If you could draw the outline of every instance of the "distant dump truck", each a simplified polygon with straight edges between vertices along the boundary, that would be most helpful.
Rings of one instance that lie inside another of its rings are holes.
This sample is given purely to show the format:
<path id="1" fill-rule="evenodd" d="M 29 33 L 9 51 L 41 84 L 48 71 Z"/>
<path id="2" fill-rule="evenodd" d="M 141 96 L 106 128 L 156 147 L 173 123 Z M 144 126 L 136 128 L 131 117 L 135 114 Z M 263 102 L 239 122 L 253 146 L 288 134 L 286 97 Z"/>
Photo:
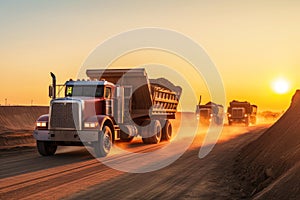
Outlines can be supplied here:
<path id="1" fill-rule="evenodd" d="M 255 124 L 256 122 L 257 106 L 255 105 L 251 105 L 249 102 L 245 101 L 243 102 L 234 100 L 230 102 L 230 107 L 229 105 L 227 113 L 228 119 L 228 124 L 231 125 L 235 122 L 239 123 L 243 123 L 247 126 L 249 126 L 250 122 L 251 124 Z"/>
<path id="2" fill-rule="evenodd" d="M 204 105 L 200 105 L 200 101 L 199 103 L 196 107 L 196 115 L 198 120 L 199 118 L 200 123 L 206 124 L 210 124 L 212 122 L 217 124 L 221 124 L 223 123 L 224 113 L 224 107 L 215 103 L 211 102 L 209 102 Z"/>
<path id="3" fill-rule="evenodd" d="M 130 142 L 136 136 L 141 136 L 144 143 L 158 143 L 162 140 L 170 140 L 172 136 L 172 127 L 169 119 L 175 119 L 175 116 L 182 89 L 163 78 L 157 79 L 148 79 L 145 69 L 138 69 L 128 69 L 86 70 L 87 75 L 92 81 L 79 80 L 77 81 L 69 80 L 63 85 L 65 89 L 65 94 L 63 98 L 56 98 L 57 88 L 55 75 L 51 73 L 53 83 L 49 88 L 49 96 L 52 97 L 49 114 L 43 115 L 39 117 L 36 123 L 36 128 L 34 132 L 34 137 L 37 141 L 37 148 L 40 154 L 44 156 L 54 155 L 58 146 L 80 146 L 84 144 L 92 146 L 97 157 L 104 157 L 110 152 L 113 142 L 117 140 Z"/>

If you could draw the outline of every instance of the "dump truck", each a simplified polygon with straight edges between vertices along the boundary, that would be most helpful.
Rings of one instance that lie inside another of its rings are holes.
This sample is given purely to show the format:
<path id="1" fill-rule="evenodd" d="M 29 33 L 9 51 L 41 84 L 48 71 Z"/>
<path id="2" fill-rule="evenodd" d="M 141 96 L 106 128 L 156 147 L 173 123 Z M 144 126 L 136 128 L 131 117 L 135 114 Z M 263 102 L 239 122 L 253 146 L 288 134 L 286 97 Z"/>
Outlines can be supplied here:
<path id="1" fill-rule="evenodd" d="M 70 80 L 61 85 L 56 84 L 56 77 L 52 72 L 52 85 L 49 86 L 49 95 L 52 99 L 50 103 L 49 113 L 39 117 L 36 122 L 36 127 L 33 134 L 36 140 L 38 152 L 44 156 L 49 156 L 54 155 L 58 146 L 78 146 L 87 145 L 93 147 L 96 157 L 104 157 L 108 155 L 114 142 L 118 140 L 129 142 L 136 136 L 141 136 L 144 143 L 149 144 L 153 144 L 158 143 L 163 140 L 170 140 L 172 137 L 172 126 L 170 120 L 174 119 L 182 90 L 181 86 L 176 86 L 166 79 L 162 78 L 156 79 L 149 79 L 144 68 L 136 68 L 134 69 L 93 69 L 85 71 L 90 80 Z M 58 86 L 63 86 L 64 90 L 64 97 L 57 97 Z"/>
<path id="2" fill-rule="evenodd" d="M 223 123 L 224 115 L 224 107 L 221 105 L 211 102 L 206 103 L 205 105 L 201 105 L 200 102 L 199 103 L 196 107 L 196 116 L 200 123 L 208 125 L 208 124 L 213 123 L 219 124 L 219 125 Z"/>
<path id="3" fill-rule="evenodd" d="M 227 113 L 228 119 L 228 124 L 231 125 L 234 123 L 243 123 L 247 126 L 249 126 L 250 122 L 251 124 L 255 124 L 256 123 L 257 105 L 253 105 L 246 101 L 240 101 L 234 100 L 230 102 L 230 107 L 229 105 Z"/>

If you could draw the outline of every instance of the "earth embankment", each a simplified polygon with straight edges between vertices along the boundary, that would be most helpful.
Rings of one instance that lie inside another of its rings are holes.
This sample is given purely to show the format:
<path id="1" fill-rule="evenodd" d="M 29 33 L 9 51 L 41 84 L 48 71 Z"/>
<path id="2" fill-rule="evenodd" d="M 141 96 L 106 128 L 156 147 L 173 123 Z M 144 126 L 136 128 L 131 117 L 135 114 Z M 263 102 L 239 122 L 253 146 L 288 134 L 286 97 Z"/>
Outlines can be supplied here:
<path id="1" fill-rule="evenodd" d="M 19 144 L 23 144 L 33 142 L 32 131 L 34 130 L 35 122 L 40 115 L 45 114 L 49 112 L 49 107 L 45 106 L 0 106 L 0 147 L 6 146 L 10 146 Z"/>
<path id="2" fill-rule="evenodd" d="M 256 140 L 243 148 L 238 159 L 237 169 L 239 176 L 244 182 L 244 188 L 252 198 L 259 199 L 300 199 L 300 136 L 300 90 L 297 90 L 292 99 L 290 107 L 281 118 L 262 135 Z"/>

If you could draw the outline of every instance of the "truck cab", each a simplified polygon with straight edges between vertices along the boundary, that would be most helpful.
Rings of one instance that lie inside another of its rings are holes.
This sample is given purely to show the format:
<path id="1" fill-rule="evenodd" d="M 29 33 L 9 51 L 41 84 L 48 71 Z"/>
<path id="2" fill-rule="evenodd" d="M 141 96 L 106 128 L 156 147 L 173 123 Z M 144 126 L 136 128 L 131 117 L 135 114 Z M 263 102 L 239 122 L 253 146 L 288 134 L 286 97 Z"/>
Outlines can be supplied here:
<path id="1" fill-rule="evenodd" d="M 82 142 L 93 145 L 99 141 L 99 137 L 106 138 L 98 131 L 104 128 L 109 132 L 109 136 L 118 139 L 118 129 L 114 128 L 113 108 L 116 86 L 110 82 L 104 81 L 85 81 L 81 80 L 77 81 L 70 80 L 65 83 L 64 97 L 60 98 L 53 98 L 50 103 L 49 114 L 41 116 L 37 121 L 34 136 L 37 141 L 37 146 L 41 155 L 51 155 L 55 153 L 57 146 L 80 146 L 84 144 Z M 111 146 L 110 138 L 106 142 L 106 149 L 98 149 L 99 153 L 104 154 L 110 150 Z"/>
<path id="2" fill-rule="evenodd" d="M 224 110 L 223 106 L 212 102 L 209 102 L 204 105 L 200 105 L 200 104 L 196 106 L 196 116 L 200 123 L 207 125 L 211 123 L 222 124 L 223 122 L 224 114 Z"/>
<path id="3" fill-rule="evenodd" d="M 251 124 L 255 124 L 256 122 L 257 106 L 255 105 L 251 105 L 249 102 L 245 101 L 242 102 L 234 100 L 230 102 L 230 106 L 228 108 L 227 114 L 228 120 L 228 124 L 231 125 L 234 123 L 244 123 L 247 127 L 251 122 Z"/>
<path id="4" fill-rule="evenodd" d="M 211 119 L 213 116 L 211 108 L 199 108 L 199 110 L 197 112 L 197 119 L 201 120 L 199 121 L 203 123 L 207 123 L 211 122 Z"/>

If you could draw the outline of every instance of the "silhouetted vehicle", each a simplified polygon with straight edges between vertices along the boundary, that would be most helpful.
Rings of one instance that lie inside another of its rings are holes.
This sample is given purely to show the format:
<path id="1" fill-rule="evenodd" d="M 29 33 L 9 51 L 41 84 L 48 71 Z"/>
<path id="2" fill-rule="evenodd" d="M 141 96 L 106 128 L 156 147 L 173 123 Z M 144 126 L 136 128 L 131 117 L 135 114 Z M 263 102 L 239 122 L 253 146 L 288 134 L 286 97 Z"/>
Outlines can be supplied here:
<path id="1" fill-rule="evenodd" d="M 217 124 L 221 124 L 223 123 L 224 113 L 224 107 L 215 103 L 211 102 L 209 102 L 204 105 L 200 105 L 200 101 L 199 103 L 196 107 L 196 116 L 200 123 L 209 125 L 212 122 Z"/>
<path id="2" fill-rule="evenodd" d="M 257 105 L 251 105 L 249 102 L 245 101 L 243 102 L 234 100 L 230 102 L 230 107 L 229 105 L 227 113 L 228 119 L 228 124 L 231 125 L 233 124 L 231 123 L 243 123 L 247 126 L 249 126 L 250 122 L 252 124 L 256 124 Z"/>
<path id="3" fill-rule="evenodd" d="M 76 146 L 85 144 L 93 147 L 95 152 L 96 156 L 101 157 L 106 156 L 110 151 L 113 142 L 117 140 L 130 141 L 136 136 L 141 135 L 144 143 L 158 143 L 162 140 L 170 140 L 172 136 L 172 127 L 169 119 L 175 119 L 178 104 L 181 93 L 181 87 L 175 86 L 167 80 L 162 78 L 158 79 L 149 79 L 144 69 L 110 69 L 104 70 L 87 70 L 87 75 L 92 81 L 88 81 L 80 80 L 76 81 L 70 80 L 64 84 L 65 94 L 63 98 L 56 98 L 57 88 L 62 85 L 56 85 L 56 76 L 52 73 L 53 84 L 49 88 L 49 96 L 52 97 L 49 114 L 41 116 L 37 121 L 34 136 L 37 141 L 37 147 L 40 154 L 44 156 L 54 155 L 58 146 Z"/>

